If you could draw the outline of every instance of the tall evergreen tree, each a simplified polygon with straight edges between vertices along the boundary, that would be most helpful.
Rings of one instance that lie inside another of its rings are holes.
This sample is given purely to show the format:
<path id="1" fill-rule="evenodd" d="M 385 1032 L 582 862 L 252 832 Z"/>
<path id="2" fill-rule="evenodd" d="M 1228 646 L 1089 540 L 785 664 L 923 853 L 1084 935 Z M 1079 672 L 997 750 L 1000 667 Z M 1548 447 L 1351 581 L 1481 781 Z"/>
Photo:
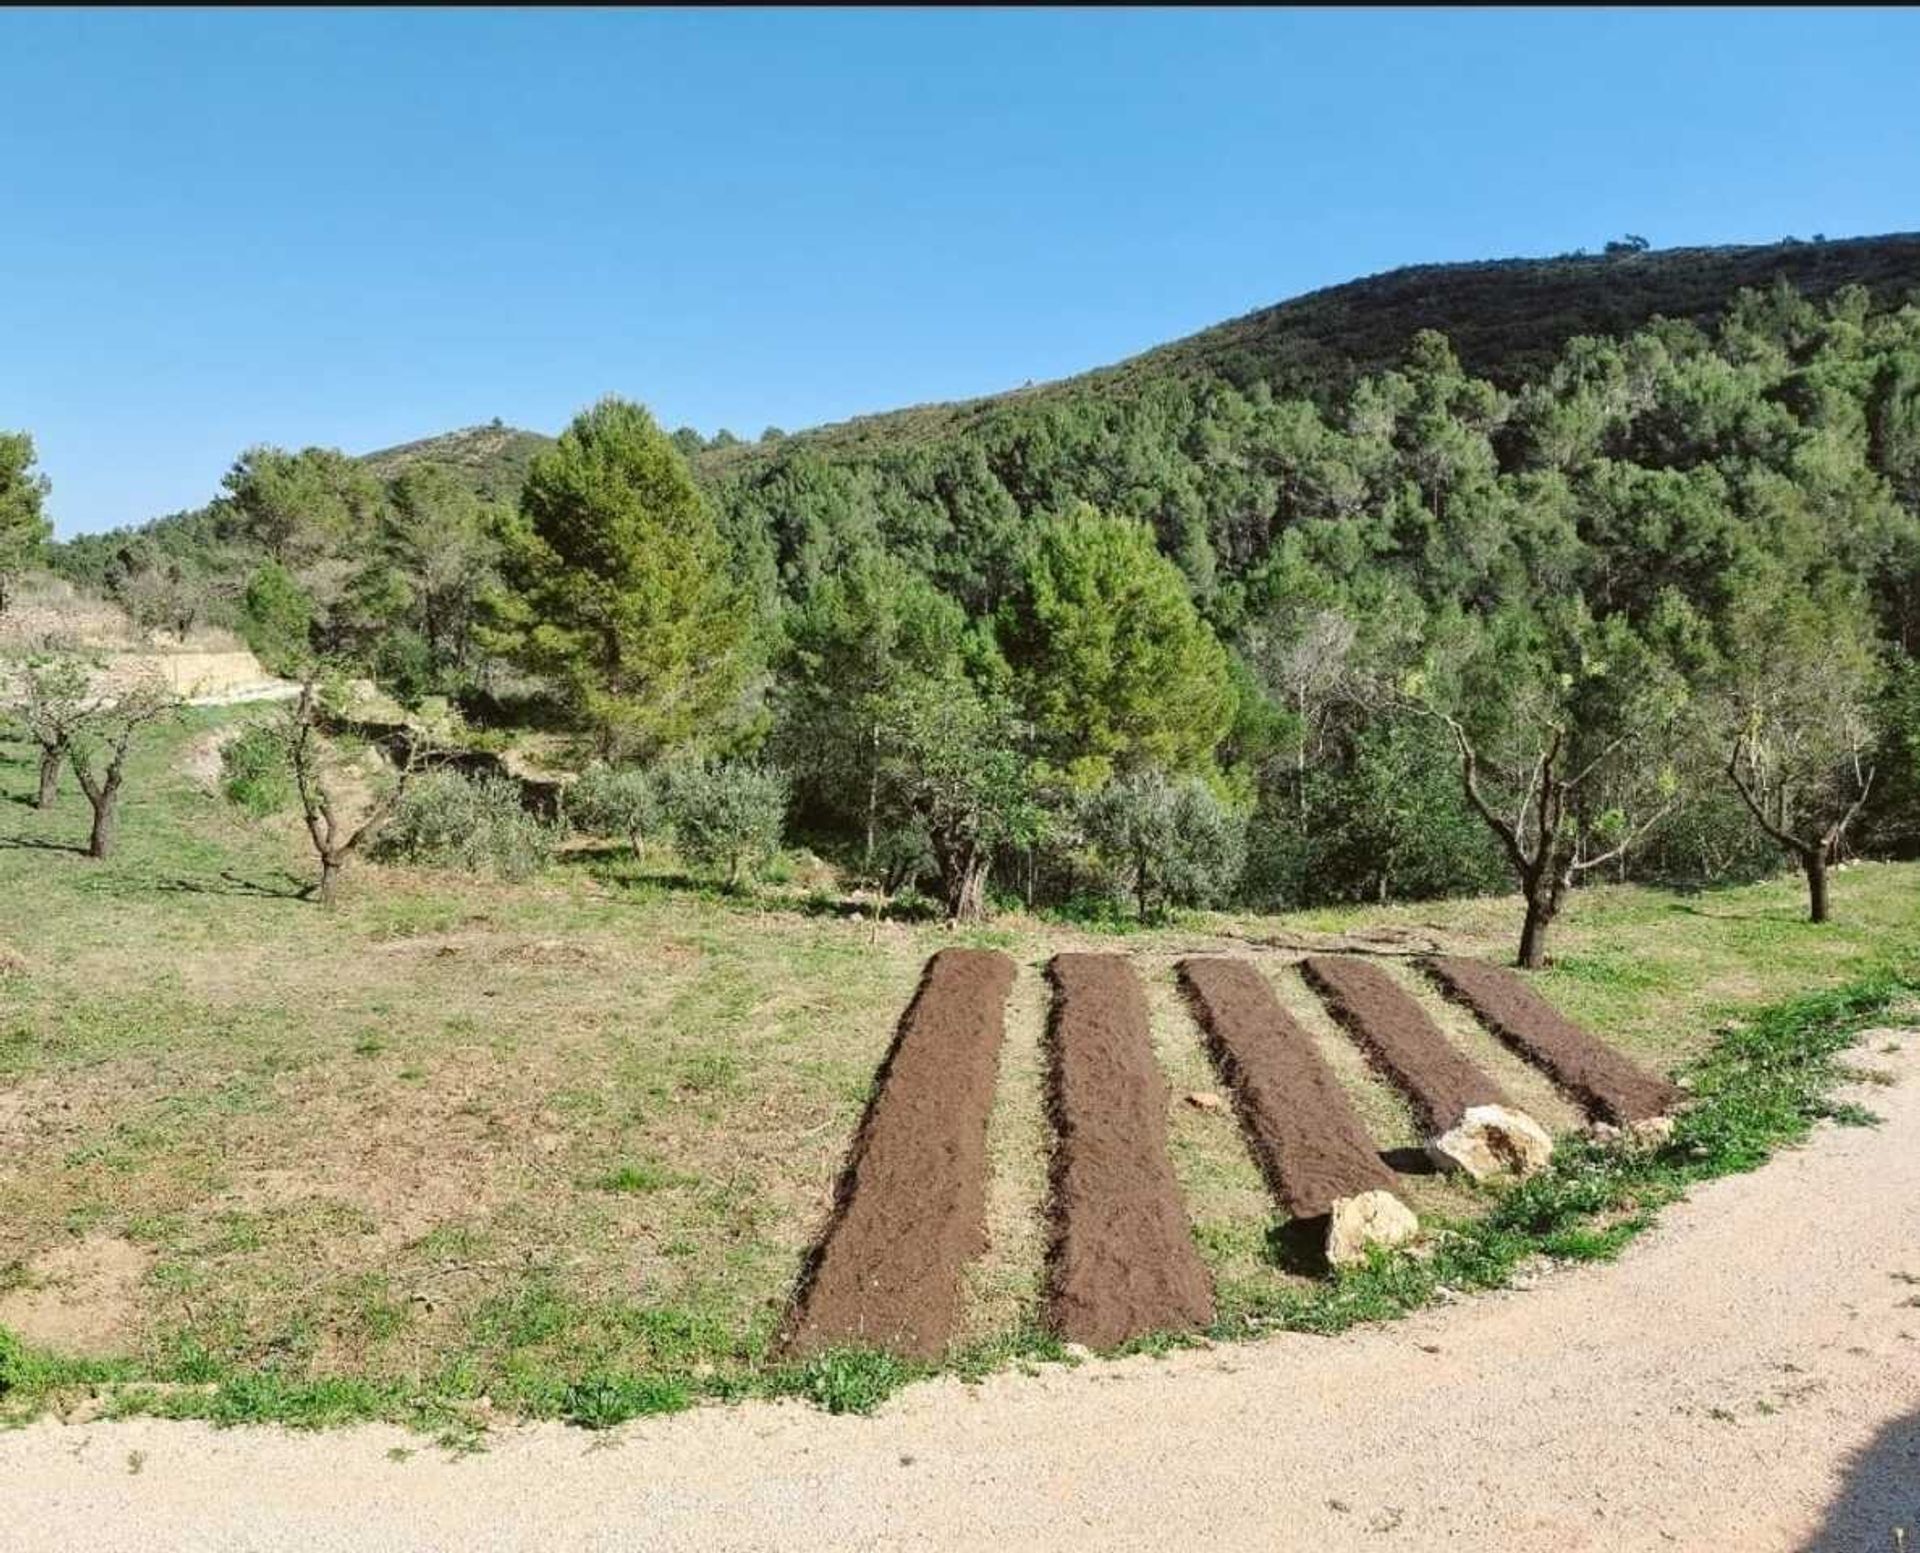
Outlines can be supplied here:
<path id="1" fill-rule="evenodd" d="M 0 432 L 0 615 L 9 607 L 20 575 L 42 560 L 52 527 L 44 512 L 44 501 L 50 487 L 47 479 L 34 470 L 35 450 L 29 434 Z"/>
<path id="2" fill-rule="evenodd" d="M 554 446 L 533 460 L 516 520 L 507 526 L 492 640 L 530 671 L 548 678 L 595 735 L 603 753 L 651 756 L 714 731 L 739 693 L 745 669 L 742 650 L 749 622 L 745 598 L 730 574 L 725 545 L 679 451 L 642 406 L 609 397 L 577 417 Z"/>

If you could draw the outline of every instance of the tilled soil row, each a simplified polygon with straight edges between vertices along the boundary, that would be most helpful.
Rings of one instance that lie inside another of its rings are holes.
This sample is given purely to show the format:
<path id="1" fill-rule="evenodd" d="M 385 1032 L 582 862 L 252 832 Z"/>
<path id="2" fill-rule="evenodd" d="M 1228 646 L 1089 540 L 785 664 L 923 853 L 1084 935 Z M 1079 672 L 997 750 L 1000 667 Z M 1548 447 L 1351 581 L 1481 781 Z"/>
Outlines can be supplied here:
<path id="1" fill-rule="evenodd" d="M 1458 1126 L 1469 1107 L 1510 1105 L 1499 1086 L 1452 1045 L 1422 1007 L 1379 967 L 1350 957 L 1316 956 L 1302 961 L 1302 971 L 1337 1021 L 1351 1033 L 1384 1072 L 1408 1097 L 1424 1126 L 1438 1135 Z"/>
<path id="2" fill-rule="evenodd" d="M 1051 1327 L 1067 1340 L 1106 1349 L 1147 1333 L 1204 1328 L 1214 1317 L 1210 1280 L 1194 1246 L 1167 1145 L 1167 1091 L 1150 1042 L 1148 1005 L 1134 970 L 1124 957 L 1099 954 L 1061 954 L 1048 967 L 1055 991 L 1049 1030 L 1049 1103 L 1056 1131 L 1050 1203 L 1054 1236 L 1049 1259 L 1048 1311 Z"/>
<path id="3" fill-rule="evenodd" d="M 884 1349 L 909 1359 L 936 1360 L 946 1352 L 959 1317 L 963 1268 L 985 1248 L 987 1169 L 986 1138 L 1004 1032 L 1004 1006 L 1016 971 L 1012 960 L 998 952 L 950 948 L 933 955 L 876 1080 L 875 1093 L 852 1144 L 838 1187 L 833 1213 L 800 1284 L 782 1347 L 797 1356 L 841 1345 Z"/>
<path id="4" fill-rule="evenodd" d="M 1315 1220 L 1330 1214 L 1336 1202 L 1369 1191 L 1395 1191 L 1396 1185 L 1337 1078 L 1320 1056 L 1311 1034 L 1281 1007 L 1267 978 L 1246 961 L 1207 957 L 1182 960 L 1179 970 L 1214 1061 L 1232 1093 L 1248 1144 L 1277 1201 L 1292 1219 Z"/>
<path id="5" fill-rule="evenodd" d="M 1670 1113 L 1684 1093 L 1666 1079 L 1646 1071 L 1569 1020 L 1512 972 L 1487 962 L 1453 957 L 1435 957 L 1423 963 L 1445 994 L 1468 1009 L 1501 1040 L 1560 1084 L 1594 1117 L 1622 1126 Z"/>

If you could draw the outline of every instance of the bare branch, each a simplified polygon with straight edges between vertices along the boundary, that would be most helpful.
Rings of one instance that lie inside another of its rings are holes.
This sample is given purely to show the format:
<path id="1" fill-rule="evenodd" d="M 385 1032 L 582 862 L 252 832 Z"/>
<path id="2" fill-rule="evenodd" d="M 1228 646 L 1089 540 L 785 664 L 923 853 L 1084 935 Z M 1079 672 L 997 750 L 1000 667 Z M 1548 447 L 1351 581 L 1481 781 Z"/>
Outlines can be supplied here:
<path id="1" fill-rule="evenodd" d="M 1742 734 L 1736 738 L 1726 772 L 1756 821 L 1766 833 L 1785 849 L 1804 853 L 1809 844 L 1771 822 L 1754 793 L 1740 774 L 1740 762 L 1748 747 L 1748 735 Z"/>

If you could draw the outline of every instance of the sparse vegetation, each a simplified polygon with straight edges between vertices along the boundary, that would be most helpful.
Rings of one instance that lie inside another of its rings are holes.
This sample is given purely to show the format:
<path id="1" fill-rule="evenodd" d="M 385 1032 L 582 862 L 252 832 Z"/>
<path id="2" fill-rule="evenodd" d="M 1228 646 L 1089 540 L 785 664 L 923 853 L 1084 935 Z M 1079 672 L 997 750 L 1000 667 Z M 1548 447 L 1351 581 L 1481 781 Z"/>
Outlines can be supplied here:
<path id="1" fill-rule="evenodd" d="M 459 1438 L 480 1428 L 482 1394 L 498 1412 L 605 1424 L 659 1406 L 764 1393 L 866 1409 L 919 1371 L 871 1354 L 776 1365 L 767 1343 L 920 960 L 950 935 L 938 925 L 869 927 L 805 911 L 806 895 L 760 886 L 753 913 L 714 893 L 556 859 L 538 878 L 476 892 L 445 876 L 393 869 L 325 915 L 296 900 L 303 837 L 294 818 L 246 825 L 177 771 L 181 751 L 210 728 L 273 720 L 273 711 L 196 712 L 131 747 L 124 845 L 98 866 L 40 845 L 0 844 L 0 938 L 23 957 L 0 1022 L 0 1073 L 63 1118 L 61 1133 L 27 1132 L 0 1196 L 0 1265 L 25 1269 L 78 1228 L 140 1250 L 116 1357 L 70 1357 L 0 1336 L 0 1407 L 15 1415 L 93 1391 L 107 1409 L 316 1427 L 379 1416 Z M 1525 1255 L 1608 1256 L 1688 1180 L 1752 1164 L 1821 1113 L 1835 1055 L 1902 984 L 1888 975 L 1920 931 L 1914 867 L 1878 863 L 1836 872 L 1834 921 L 1805 924 L 1794 879 L 1681 896 L 1634 886 L 1586 885 L 1543 982 L 1552 1000 L 1646 1062 L 1693 1063 L 1698 1107 L 1670 1148 L 1648 1156 L 1564 1147 L 1555 1176 L 1494 1202 L 1438 1178 L 1413 1178 L 1423 1220 L 1458 1220 L 1431 1263 L 1394 1260 L 1324 1287 L 1293 1272 L 1276 1249 L 1261 1185 L 1233 1130 L 1181 1107 L 1174 1116 L 1174 1163 L 1221 1300 L 1220 1337 L 1283 1326 L 1325 1331 L 1504 1277 Z M 970 1289 L 961 1374 L 1060 1351 L 1033 1330 L 1043 1181 L 1037 1009 L 1009 1043 L 991 1141 L 996 1187 L 992 1245 Z M 1207 946 L 1376 927 L 1424 934 L 1433 907 L 1342 908 L 1286 919 L 1191 916 L 1127 940 L 1157 998 L 1156 1040 L 1175 1093 L 1209 1084 L 1205 1052 L 1173 1000 L 1172 958 Z M 994 942 L 1032 969 L 1048 952 L 1103 942 L 1081 930 L 1014 914 L 961 940 Z M 0 843 L 86 837 L 88 806 L 69 791 L 48 815 L 0 804 Z M 1498 953 L 1514 903 L 1487 899 L 1447 907 L 1448 940 L 1467 952 Z M 1384 1147 L 1412 1137 L 1392 1095 L 1362 1071 L 1343 1073 Z M 0 745 L 0 786 L 31 796 L 38 752 L 19 738 Z M 1524 1069 L 1486 1043 L 1473 1050 L 1543 1116 Z M 1809 986 L 1848 988 L 1759 1014 Z"/>

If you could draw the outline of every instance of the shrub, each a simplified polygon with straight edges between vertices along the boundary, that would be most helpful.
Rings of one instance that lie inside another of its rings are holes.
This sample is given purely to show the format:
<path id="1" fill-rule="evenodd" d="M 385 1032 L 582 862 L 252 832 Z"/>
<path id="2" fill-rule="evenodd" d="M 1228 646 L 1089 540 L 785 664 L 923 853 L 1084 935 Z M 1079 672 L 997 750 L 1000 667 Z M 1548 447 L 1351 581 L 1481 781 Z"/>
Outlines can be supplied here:
<path id="1" fill-rule="evenodd" d="M 222 790 L 226 798 L 251 816 L 261 819 L 289 808 L 293 798 L 293 784 L 284 741 L 275 729 L 264 724 L 255 724 L 221 747 Z"/>
<path id="2" fill-rule="evenodd" d="M 736 762 L 689 765 L 673 773 L 666 787 L 666 809 L 681 854 L 693 865 L 723 872 L 730 889 L 756 874 L 780 847 L 789 795 L 787 777 L 775 770 Z"/>
<path id="3" fill-rule="evenodd" d="M 662 784 L 654 774 L 636 767 L 619 767 L 597 762 L 589 767 L 566 793 L 565 808 L 568 824 L 578 833 L 600 837 L 625 837 L 638 857 L 645 839 L 660 832 L 664 816 Z"/>
<path id="4" fill-rule="evenodd" d="M 409 787 L 376 843 L 380 856 L 493 875 L 508 880 L 524 878 L 538 871 L 551 858 L 558 831 L 523 808 L 518 784 L 502 777 L 469 777 L 453 770 L 438 770 L 417 779 Z"/>
<path id="5" fill-rule="evenodd" d="M 1246 821 L 1223 803 L 1204 782 L 1194 778 L 1176 785 L 1157 771 L 1139 771 L 1111 782 L 1086 803 L 1083 819 L 1086 833 L 1099 855 L 1124 879 L 1143 919 L 1161 905 L 1205 905 L 1227 899 L 1239 879 L 1245 856 Z"/>

